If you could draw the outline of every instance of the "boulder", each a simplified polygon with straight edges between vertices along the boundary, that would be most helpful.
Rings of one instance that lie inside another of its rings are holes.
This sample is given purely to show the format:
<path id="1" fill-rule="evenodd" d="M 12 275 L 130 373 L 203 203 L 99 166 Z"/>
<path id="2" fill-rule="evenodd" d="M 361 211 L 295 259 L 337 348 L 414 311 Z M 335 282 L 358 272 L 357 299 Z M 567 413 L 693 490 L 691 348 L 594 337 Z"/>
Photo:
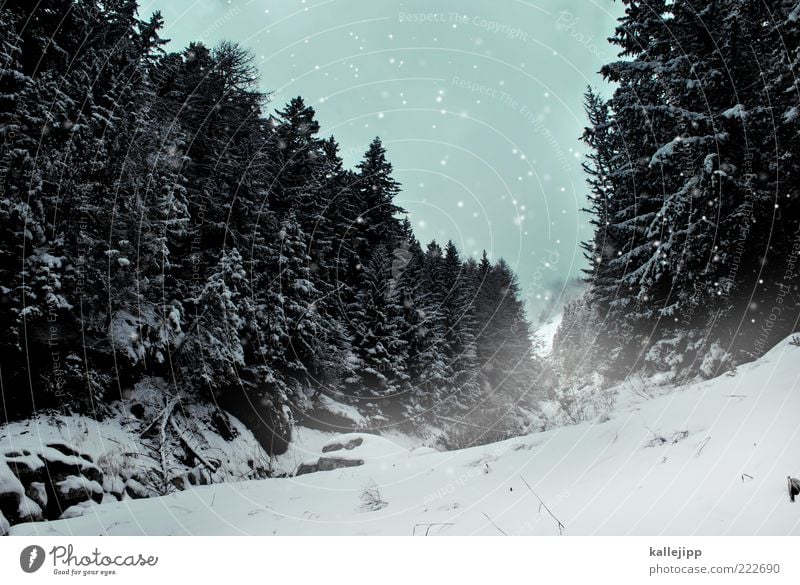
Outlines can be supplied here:
<path id="1" fill-rule="evenodd" d="M 25 487 L 32 483 L 45 481 L 45 463 L 39 458 L 32 455 L 20 455 L 13 457 L 6 458 L 6 464 Z"/>
<path id="2" fill-rule="evenodd" d="M 77 457 L 80 453 L 70 445 L 64 442 L 52 442 L 45 445 L 49 448 L 54 449 L 58 451 L 64 455 Z"/>
<path id="3" fill-rule="evenodd" d="M 100 468 L 90 461 L 86 460 L 81 466 L 81 474 L 90 480 L 99 484 L 102 484 L 103 478 L 103 474 Z"/>
<path id="4" fill-rule="evenodd" d="M 137 480 L 133 478 L 129 478 L 125 483 L 125 492 L 130 498 L 135 499 L 140 499 L 147 498 L 149 495 L 147 488 Z"/>
<path id="5" fill-rule="evenodd" d="M 18 523 L 23 500 L 25 498 L 24 489 L 21 483 L 3 463 L 2 459 L 0 459 L 0 511 L 9 522 L 13 524 Z"/>
<path id="6" fill-rule="evenodd" d="M 133 402 L 130 407 L 129 411 L 136 419 L 143 420 L 145 416 L 145 408 L 143 404 L 139 402 Z"/>
<path id="7" fill-rule="evenodd" d="M 0 491 L 0 513 L 9 518 L 13 522 L 19 508 L 21 501 L 21 491 L 4 489 Z"/>
<path id="8" fill-rule="evenodd" d="M 340 443 L 330 443 L 325 445 L 322 449 L 322 453 L 326 453 L 344 449 L 347 450 L 351 450 L 359 446 L 363 443 L 363 437 L 357 437 L 348 441 Z"/>
<path id="9" fill-rule="evenodd" d="M 65 510 L 59 519 L 65 519 L 74 518 L 82 516 L 93 509 L 97 504 L 94 500 L 88 500 L 72 506 Z"/>
<path id="10" fill-rule="evenodd" d="M 38 522 L 44 520 L 44 515 L 42 507 L 32 499 L 26 496 L 22 496 L 18 510 L 17 518 L 10 520 L 15 523 L 32 522 Z"/>
<path id="11" fill-rule="evenodd" d="M 11 524 L 40 521 L 44 519 L 44 515 L 41 507 L 34 501 L 25 495 L 20 491 L 6 491 L 0 494 L 0 514 Z"/>
<path id="12" fill-rule="evenodd" d="M 313 462 L 305 462 L 300 464 L 294 474 L 296 476 L 304 475 L 305 474 L 318 472 L 320 470 L 318 460 Z"/>
<path id="13" fill-rule="evenodd" d="M 363 459 L 355 459 L 331 457 L 321 457 L 318 462 L 318 467 L 319 471 L 328 471 L 340 468 L 359 466 L 364 464 Z"/>
<path id="14" fill-rule="evenodd" d="M 65 479 L 70 476 L 77 475 L 82 475 L 86 477 L 91 481 L 102 483 L 102 471 L 94 463 L 79 456 L 66 454 L 63 451 L 67 449 L 62 445 L 62 449 L 57 449 L 49 445 L 38 454 L 46 466 L 49 481 L 54 484 Z"/>
<path id="15" fill-rule="evenodd" d="M 118 500 L 121 500 L 125 491 L 125 485 L 123 481 L 119 476 L 105 475 L 102 486 L 105 493 L 110 494 Z"/>
<path id="16" fill-rule="evenodd" d="M 45 484 L 42 482 L 30 482 L 25 489 L 26 496 L 38 504 L 43 510 L 47 508 L 48 500 L 47 492 Z"/>
<path id="17" fill-rule="evenodd" d="M 72 506 L 87 501 L 92 500 L 98 503 L 102 501 L 103 491 L 100 484 L 83 476 L 74 475 L 76 476 L 70 476 L 60 481 L 55 484 L 55 496 L 59 507 L 62 513 Z"/>

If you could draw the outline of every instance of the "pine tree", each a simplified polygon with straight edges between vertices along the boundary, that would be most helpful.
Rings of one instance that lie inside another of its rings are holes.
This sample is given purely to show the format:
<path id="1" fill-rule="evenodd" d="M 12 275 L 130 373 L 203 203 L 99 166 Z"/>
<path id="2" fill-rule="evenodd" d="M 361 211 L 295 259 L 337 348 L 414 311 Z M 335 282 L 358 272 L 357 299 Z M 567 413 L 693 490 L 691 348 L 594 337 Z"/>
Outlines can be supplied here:
<path id="1" fill-rule="evenodd" d="M 480 389 L 479 381 L 473 304 L 477 295 L 477 287 L 472 279 L 468 277 L 458 251 L 453 242 L 449 241 L 446 246 L 442 269 L 444 292 L 440 307 L 444 331 L 441 350 L 448 367 L 449 378 L 445 380 L 448 396 L 443 407 L 444 411 L 450 413 L 466 412 L 475 406 L 476 398 Z"/>
<path id="2" fill-rule="evenodd" d="M 403 336 L 403 307 L 399 289 L 392 275 L 392 257 L 386 246 L 374 251 L 372 259 L 362 274 L 362 281 L 351 307 L 352 349 L 358 363 L 356 370 L 358 380 L 350 382 L 354 395 L 382 398 L 391 398 L 402 391 L 408 376 L 406 372 L 407 348 Z"/>
<path id="3" fill-rule="evenodd" d="M 396 215 L 404 211 L 394 203 L 394 199 L 399 192 L 401 186 L 392 176 L 393 167 L 386 157 L 386 151 L 380 139 L 376 137 L 371 143 L 362 160 L 357 166 L 358 174 L 356 185 L 360 200 L 360 214 L 356 219 L 357 226 L 362 230 L 368 249 L 359 251 L 366 261 L 369 257 L 368 250 L 382 242 L 387 242 L 391 245 L 401 236 L 400 223 Z"/>
<path id="4" fill-rule="evenodd" d="M 237 369 L 245 365 L 245 350 L 242 342 L 254 318 L 254 309 L 251 304 L 252 296 L 240 253 L 234 248 L 224 251 L 216 269 L 205 284 L 202 293 L 196 302 L 202 309 L 194 330 L 188 333 L 183 354 L 188 363 L 190 375 L 197 376 L 206 388 L 217 393 L 235 384 L 238 377 Z"/>

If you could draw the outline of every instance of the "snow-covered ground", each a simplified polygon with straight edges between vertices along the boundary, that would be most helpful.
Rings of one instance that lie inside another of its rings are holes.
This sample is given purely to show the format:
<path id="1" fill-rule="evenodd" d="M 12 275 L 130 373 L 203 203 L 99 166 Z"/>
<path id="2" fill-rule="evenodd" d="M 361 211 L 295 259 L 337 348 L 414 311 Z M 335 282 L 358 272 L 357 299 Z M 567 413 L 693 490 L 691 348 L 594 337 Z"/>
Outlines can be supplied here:
<path id="1" fill-rule="evenodd" d="M 10 530 L 14 535 L 91 534 L 132 535 L 201 534 L 488 534 L 559 534 L 559 520 L 564 534 L 712 534 L 800 534 L 800 504 L 789 503 L 786 475 L 800 476 L 800 367 L 800 349 L 786 340 L 757 362 L 740 367 L 735 374 L 679 388 L 651 399 L 639 392 L 625 397 L 610 417 L 481 447 L 444 453 L 408 448 L 366 435 L 363 444 L 324 454 L 330 456 L 364 457 L 365 465 L 284 478 L 203 486 L 159 498 L 125 501 L 93 506 L 81 517 L 46 523 L 18 524 Z M 308 435 L 305 450 L 317 457 L 331 438 Z"/>

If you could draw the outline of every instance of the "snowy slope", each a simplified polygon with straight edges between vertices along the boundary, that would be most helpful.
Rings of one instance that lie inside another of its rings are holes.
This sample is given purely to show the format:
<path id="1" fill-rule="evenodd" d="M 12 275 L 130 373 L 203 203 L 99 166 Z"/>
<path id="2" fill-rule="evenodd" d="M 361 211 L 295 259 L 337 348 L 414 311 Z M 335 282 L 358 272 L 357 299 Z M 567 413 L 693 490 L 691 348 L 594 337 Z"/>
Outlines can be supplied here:
<path id="1" fill-rule="evenodd" d="M 559 534 L 558 524 L 537 498 L 563 523 L 566 535 L 593 534 L 800 534 L 800 503 L 791 505 L 786 493 L 786 475 L 800 476 L 800 425 L 796 422 L 800 406 L 800 349 L 785 341 L 760 360 L 724 377 L 680 388 L 652 400 L 629 400 L 605 422 L 589 422 L 473 449 L 444 453 L 395 448 L 369 453 L 365 465 L 295 477 L 206 486 L 155 499 L 117 502 L 93 507 L 82 517 L 48 523 L 22 524 L 12 527 L 11 534 L 400 534 L 511 534 Z M 537 495 L 525 487 L 523 476 Z"/>
<path id="2" fill-rule="evenodd" d="M 560 314 L 552 317 L 545 323 L 538 327 L 534 333 L 535 336 L 542 345 L 540 349 L 541 354 L 546 356 L 552 353 L 554 339 L 557 331 L 561 323 L 562 315 Z"/>

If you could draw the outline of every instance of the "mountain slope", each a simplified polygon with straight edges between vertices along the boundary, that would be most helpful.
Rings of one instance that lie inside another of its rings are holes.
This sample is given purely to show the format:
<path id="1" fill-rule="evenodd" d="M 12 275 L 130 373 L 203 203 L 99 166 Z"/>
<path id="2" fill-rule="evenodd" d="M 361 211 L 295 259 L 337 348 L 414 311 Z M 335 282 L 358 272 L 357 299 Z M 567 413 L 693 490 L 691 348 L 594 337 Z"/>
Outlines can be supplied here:
<path id="1" fill-rule="evenodd" d="M 621 391 L 616 409 L 608 420 L 589 422 L 477 448 L 445 453 L 414 452 L 381 440 L 382 450 L 371 447 L 363 465 L 295 477 L 206 486 L 160 498 L 100 505 L 89 508 L 85 516 L 55 522 L 14 525 L 11 534 L 425 534 L 559 534 L 556 517 L 564 524 L 563 534 L 800 534 L 800 505 L 790 504 L 786 489 L 786 475 L 800 475 L 800 427 L 796 422 L 800 406 L 800 348 L 786 340 L 758 361 L 741 367 L 735 374 L 677 388 L 650 400 Z M 553 515 L 540 505 L 539 496 Z M 526 487 L 523 476 L 537 495 Z"/>

